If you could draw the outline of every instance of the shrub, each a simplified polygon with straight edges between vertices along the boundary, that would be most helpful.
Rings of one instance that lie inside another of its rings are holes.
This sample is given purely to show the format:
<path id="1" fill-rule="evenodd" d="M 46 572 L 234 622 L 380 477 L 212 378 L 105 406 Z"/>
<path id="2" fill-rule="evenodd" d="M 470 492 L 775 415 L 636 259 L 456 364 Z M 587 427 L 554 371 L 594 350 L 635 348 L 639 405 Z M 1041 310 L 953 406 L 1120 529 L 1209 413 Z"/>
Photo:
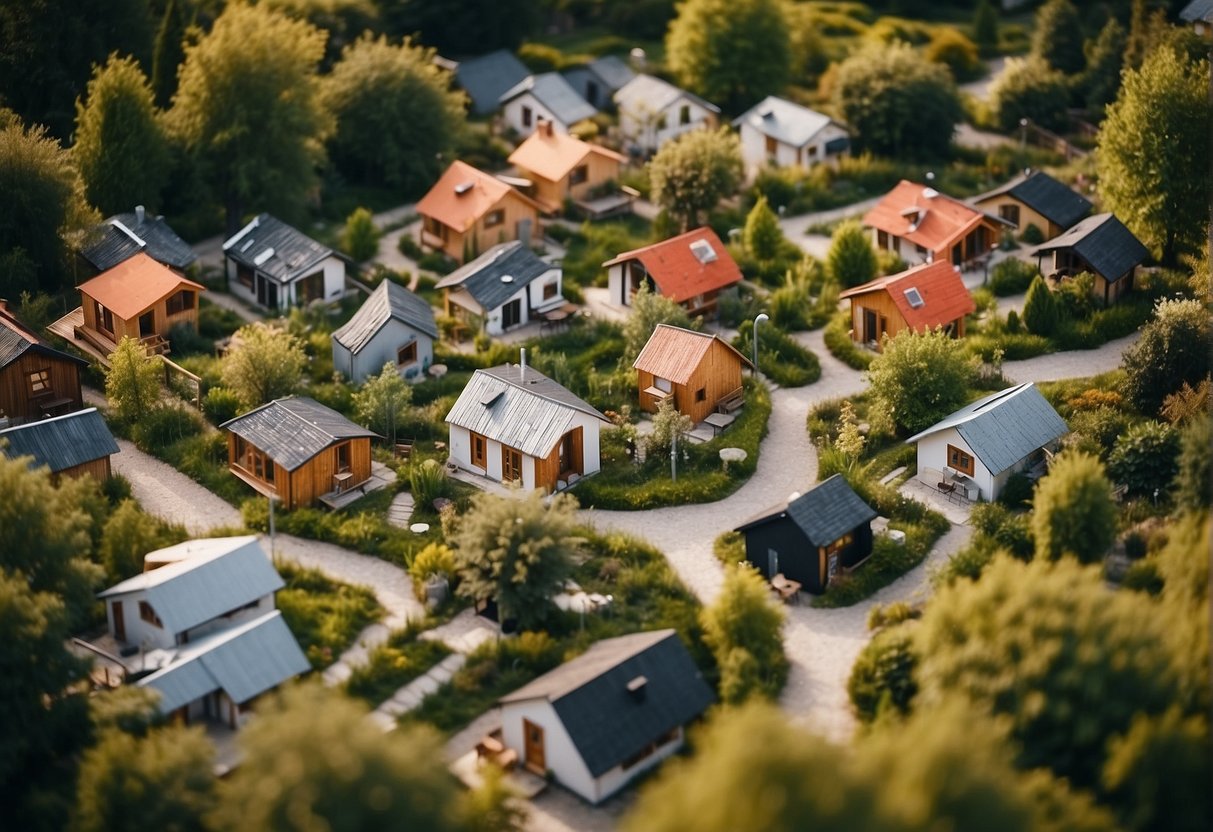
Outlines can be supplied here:
<path id="1" fill-rule="evenodd" d="M 1012 310 L 1008 311 L 1006 319 L 1006 329 L 1009 334 L 1015 335 L 1020 333 L 1021 327 L 1019 315 L 1013 308 Z"/>
<path id="2" fill-rule="evenodd" d="M 212 352 L 214 348 L 213 341 L 200 334 L 194 327 L 186 323 L 179 323 L 172 326 L 169 331 L 168 336 L 172 352 L 176 356 L 183 356 L 193 354 L 207 354 Z"/>
<path id="3" fill-rule="evenodd" d="M 1047 337 L 1055 332 L 1060 320 L 1060 310 L 1056 301 L 1042 277 L 1038 275 L 1033 279 L 1027 292 L 1023 314 L 1023 321 L 1029 332 Z"/>
<path id="4" fill-rule="evenodd" d="M 1034 482 L 1021 472 L 1016 472 L 1009 477 L 999 496 L 999 501 L 1004 504 L 1013 508 L 1023 507 L 1031 502 L 1034 491 Z"/>
<path id="5" fill-rule="evenodd" d="M 880 630 L 861 651 L 852 668 L 847 685 L 848 693 L 857 715 L 862 722 L 870 723 L 890 708 L 901 714 L 907 713 L 918 686 L 913 675 L 917 660 L 913 643 L 911 625 L 901 624 Z"/>
<path id="6" fill-rule="evenodd" d="M 823 333 L 823 338 L 827 347 L 833 355 L 849 367 L 859 370 L 866 370 L 873 359 L 873 354 L 854 342 L 850 336 L 851 320 L 851 311 L 841 311 L 827 324 Z"/>
<path id="7" fill-rule="evenodd" d="M 452 652 L 441 641 L 417 638 L 420 628 L 411 624 L 403 630 L 392 634 L 387 641 L 370 652 L 365 663 L 356 665 L 346 683 L 346 692 L 375 706 L 388 699 L 398 690 L 424 674 Z"/>
<path id="8" fill-rule="evenodd" d="M 738 704 L 755 695 L 775 699 L 787 678 L 788 662 L 783 650 L 781 630 L 786 615 L 783 609 L 774 605 L 767 583 L 752 567 L 739 565 L 727 569 L 723 587 L 715 603 L 700 612 L 705 642 L 713 652 L 721 671 L 720 695 L 725 704 Z"/>
<path id="9" fill-rule="evenodd" d="M 332 579 L 318 570 L 303 568 L 287 563 L 276 567 L 287 585 L 276 594 L 276 603 L 292 633 L 298 641 L 314 668 L 321 668 L 329 664 L 354 641 L 355 637 L 378 617 L 382 611 L 369 588 L 346 584 Z"/>
<path id="10" fill-rule="evenodd" d="M 1043 231 L 1033 223 L 1029 223 L 1020 234 L 1020 239 L 1024 244 L 1031 245 L 1037 245 L 1045 241 L 1045 237 Z"/>
<path id="11" fill-rule="evenodd" d="M 1079 438 L 1071 437 L 1070 442 L 1077 442 L 1081 439 L 1089 440 L 1092 448 L 1100 457 L 1106 459 L 1117 439 L 1128 427 L 1130 420 L 1126 414 L 1114 408 L 1104 406 L 1074 413 L 1068 421 L 1071 429 Z"/>
<path id="12" fill-rule="evenodd" d="M 899 273 L 909 268 L 907 263 L 898 252 L 882 249 L 877 252 L 878 271 L 882 275 L 890 275 Z"/>
<path id="13" fill-rule="evenodd" d="M 1036 267 L 1024 261 L 1014 257 L 1009 257 L 995 265 L 992 270 L 989 286 L 996 296 L 1001 297 L 1017 295 L 1027 291 L 1034 278 L 1040 272 Z"/>
<path id="14" fill-rule="evenodd" d="M 816 356 L 780 329 L 773 327 L 763 328 L 760 324 L 759 339 L 759 370 L 767 377 L 782 387 L 798 387 L 816 382 L 821 376 L 820 364 Z M 733 345 L 745 355 L 752 355 L 753 326 L 747 323 L 741 326 Z"/>
<path id="15" fill-rule="evenodd" d="M 424 256 L 424 251 L 416 239 L 409 234 L 405 233 L 400 236 L 398 244 L 398 249 L 401 254 L 415 262 Z"/>
<path id="16" fill-rule="evenodd" d="M 718 560 L 726 567 L 734 566 L 746 560 L 745 539 L 738 531 L 726 531 L 717 536 L 713 543 L 713 551 Z"/>
<path id="17" fill-rule="evenodd" d="M 879 264 L 870 237 L 858 222 L 851 221 L 842 224 L 834 231 L 826 262 L 827 271 L 831 278 L 844 287 L 854 287 L 872 280 L 876 276 Z"/>
<path id="18" fill-rule="evenodd" d="M 454 551 L 444 544 L 432 543 L 416 553 L 409 567 L 409 573 L 412 580 L 414 593 L 420 601 L 425 601 L 425 584 L 430 576 L 437 575 L 447 579 L 452 585 L 456 577 L 456 565 Z"/>
<path id="19" fill-rule="evenodd" d="M 1145 421 L 1133 426 L 1115 440 L 1115 444 L 1108 458 L 1108 470 L 1114 481 L 1127 487 L 1129 496 L 1150 496 L 1156 492 L 1165 496 L 1178 469 L 1178 458 L 1180 447 L 1179 433 L 1172 427 L 1159 422 Z"/>
<path id="20" fill-rule="evenodd" d="M 1085 564 L 1102 560 L 1113 540 L 1116 511 L 1113 501 L 1111 485 L 1105 475 L 1104 467 L 1097 458 L 1085 454 L 1069 452 L 1055 458 L 1048 475 L 1038 483 L 1033 503 L 1032 526 L 1037 558 L 1055 560 L 1069 553 Z"/>
<path id="21" fill-rule="evenodd" d="M 203 423 L 197 412 L 178 405 L 165 403 L 151 410 L 132 426 L 131 433 L 132 439 L 141 450 L 150 451 L 172 444 L 182 439 L 198 435 L 203 429 Z"/>
<path id="22" fill-rule="evenodd" d="M 562 70 L 565 65 L 565 59 L 563 54 L 560 50 L 546 44 L 534 43 L 524 43 L 518 49 L 517 54 L 519 59 L 534 73 L 542 73 Z"/>
<path id="23" fill-rule="evenodd" d="M 446 275 L 455 269 L 458 264 L 451 258 L 442 252 L 435 251 L 433 252 L 424 252 L 417 260 L 418 268 L 441 275 Z"/>
<path id="24" fill-rule="evenodd" d="M 939 328 L 932 332 L 917 333 L 907 329 L 884 341 L 882 353 L 872 361 L 868 376 L 877 410 L 883 419 L 890 421 L 900 430 L 912 433 L 926 428 L 964 404 L 968 394 L 968 385 L 973 375 L 973 367 L 965 355 L 962 343 L 950 337 Z"/>
<path id="25" fill-rule="evenodd" d="M 1055 293 L 1055 298 L 1058 302 L 1063 313 L 1063 317 L 1067 317 L 1073 321 L 1083 321 L 1089 318 L 1096 310 L 1097 301 L 1093 293 L 1095 282 L 1094 276 L 1088 272 L 1082 272 L 1071 279 L 1062 281 Z"/>
<path id="26" fill-rule="evenodd" d="M 380 234 L 379 229 L 375 226 L 371 212 L 367 208 L 359 207 L 348 217 L 342 233 L 341 244 L 343 249 L 355 262 L 367 261 L 377 253 Z"/>
<path id="27" fill-rule="evenodd" d="M 237 395 L 232 391 L 224 387 L 212 387 L 207 392 L 202 401 L 203 411 L 206 417 L 214 424 L 219 425 L 235 417 L 239 411 L 240 405 Z"/>
<path id="28" fill-rule="evenodd" d="M 983 71 L 983 65 L 979 59 L 977 46 L 966 36 L 953 27 L 941 27 L 935 32 L 925 50 L 925 57 L 930 61 L 948 66 L 958 81 L 967 81 L 980 77 Z"/>
<path id="29" fill-rule="evenodd" d="M 1210 320 L 1207 310 L 1199 300 L 1159 300 L 1152 320 L 1143 327 L 1140 340 L 1125 352 L 1122 362 L 1126 375 L 1124 390 L 1127 399 L 1142 412 L 1151 415 L 1158 413 L 1165 397 L 1178 389 L 1186 382 L 1191 386 L 1197 384 L 1210 373 L 1210 359 L 1208 347 L 1210 339 Z"/>

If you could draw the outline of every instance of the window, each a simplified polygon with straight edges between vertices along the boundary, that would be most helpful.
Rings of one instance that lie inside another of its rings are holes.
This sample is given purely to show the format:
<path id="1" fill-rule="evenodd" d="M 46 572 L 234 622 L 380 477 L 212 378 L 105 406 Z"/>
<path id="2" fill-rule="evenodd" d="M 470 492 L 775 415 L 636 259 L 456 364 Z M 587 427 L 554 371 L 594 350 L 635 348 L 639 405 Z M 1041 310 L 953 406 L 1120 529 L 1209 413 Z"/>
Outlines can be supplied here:
<path id="1" fill-rule="evenodd" d="M 110 310 L 101 305 L 99 302 L 94 300 L 94 309 L 97 326 L 112 335 L 114 332 L 113 316 Z"/>
<path id="2" fill-rule="evenodd" d="M 252 290 L 254 286 L 254 273 L 252 269 L 240 263 L 237 267 L 237 281 L 247 289 Z"/>
<path id="3" fill-rule="evenodd" d="M 145 601 L 139 601 L 139 612 L 141 620 L 151 624 L 156 627 L 162 628 L 163 624 L 153 608 Z"/>
<path id="4" fill-rule="evenodd" d="M 487 442 L 485 436 L 475 433 L 470 433 L 470 439 L 471 451 L 470 456 L 471 464 L 481 468 L 486 468 L 487 456 L 486 450 Z"/>
<path id="5" fill-rule="evenodd" d="M 490 228 L 498 226 L 504 223 L 505 219 L 505 214 L 504 209 L 498 209 L 485 214 L 484 227 L 486 228 Z"/>
<path id="6" fill-rule="evenodd" d="M 38 396 L 47 394 L 51 392 L 50 385 L 50 370 L 47 368 L 31 371 L 28 375 L 29 392 L 31 396 Z"/>
<path id="7" fill-rule="evenodd" d="M 588 165 L 580 165 L 575 167 L 570 174 L 570 185 L 574 186 L 585 183 L 588 179 Z"/>
<path id="8" fill-rule="evenodd" d="M 345 442 L 336 446 L 336 460 L 338 473 L 348 472 L 351 468 L 351 443 Z"/>
<path id="9" fill-rule="evenodd" d="M 1009 204 L 999 206 L 999 216 L 1013 224 L 1015 227 L 1019 227 L 1020 217 L 1020 209 L 1018 205 Z"/>
<path id="10" fill-rule="evenodd" d="M 527 128 L 531 127 L 533 123 L 533 112 L 531 107 L 524 105 L 521 112 L 522 125 Z"/>
<path id="11" fill-rule="evenodd" d="M 948 466 L 960 472 L 970 476 L 974 475 L 975 471 L 974 459 L 970 454 L 956 447 L 949 444 L 947 448 L 948 462 Z"/>
<path id="12" fill-rule="evenodd" d="M 706 400 L 706 388 L 701 388 L 696 391 L 695 396 L 695 402 L 702 402 Z"/>
<path id="13" fill-rule="evenodd" d="M 853 534 L 849 533 L 834 541 L 825 547 L 825 551 L 827 555 L 832 554 L 844 548 L 852 543 L 854 539 Z"/>
<path id="14" fill-rule="evenodd" d="M 691 122 L 691 116 L 690 105 L 684 104 L 680 107 L 679 116 L 679 125 L 689 125 Z"/>
<path id="15" fill-rule="evenodd" d="M 178 314 L 195 308 L 195 292 L 188 290 L 181 290 L 173 295 L 167 300 L 166 307 L 166 313 L 170 315 Z"/>
<path id="16" fill-rule="evenodd" d="M 818 148 L 815 144 L 808 147 L 808 156 L 811 158 L 816 158 L 818 153 Z"/>
<path id="17" fill-rule="evenodd" d="M 402 366 L 417 362 L 417 343 L 415 340 L 397 349 L 397 363 Z"/>
<path id="18" fill-rule="evenodd" d="M 656 127 L 658 131 L 667 129 L 668 125 L 668 121 L 666 115 L 662 114 L 658 120 Z"/>
<path id="19" fill-rule="evenodd" d="M 270 484 L 275 483 L 275 467 L 273 461 L 266 456 L 266 454 L 240 437 L 236 437 L 236 465 L 255 478 Z"/>
<path id="20" fill-rule="evenodd" d="M 557 290 L 558 286 L 556 282 L 548 282 L 543 285 L 542 292 L 542 297 L 544 301 L 551 300 L 557 296 Z"/>

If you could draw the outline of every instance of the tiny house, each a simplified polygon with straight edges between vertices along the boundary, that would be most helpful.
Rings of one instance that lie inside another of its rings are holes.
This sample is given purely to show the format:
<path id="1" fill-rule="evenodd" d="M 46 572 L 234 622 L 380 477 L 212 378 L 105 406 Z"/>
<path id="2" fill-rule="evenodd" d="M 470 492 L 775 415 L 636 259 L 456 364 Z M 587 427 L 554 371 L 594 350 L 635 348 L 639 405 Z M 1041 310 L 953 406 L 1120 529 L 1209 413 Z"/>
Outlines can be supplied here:
<path id="1" fill-rule="evenodd" d="M 384 279 L 346 324 L 335 331 L 331 337 L 334 369 L 357 383 L 379 373 L 386 364 L 392 364 L 405 378 L 420 376 L 433 362 L 433 345 L 439 336 L 433 309 L 427 301 L 389 279 Z"/>
<path id="2" fill-rule="evenodd" d="M 718 403 L 741 392 L 743 367 L 752 367 L 752 363 L 737 350 L 717 335 L 704 333 L 659 323 L 633 364 L 636 371 L 641 409 L 655 413 L 663 400 L 670 398 L 675 409 L 697 422 L 716 410 Z"/>
<path id="3" fill-rule="evenodd" d="M 1042 171 L 1026 171 L 998 188 L 972 198 L 970 203 L 984 212 L 996 214 L 1021 233 L 1034 225 L 1044 239 L 1051 239 L 1074 225 L 1090 212 L 1092 205 L 1085 197 Z"/>
<path id="4" fill-rule="evenodd" d="M 0 417 L 7 418 L 11 425 L 81 409 L 83 405 L 79 372 L 88 363 L 81 359 L 53 348 L 44 343 L 7 311 L 4 301 L 0 301 Z"/>
<path id="5" fill-rule="evenodd" d="M 223 244 L 228 285 L 232 293 L 257 306 L 274 311 L 317 301 L 332 302 L 339 300 L 345 291 L 345 261 L 344 256 L 270 215 L 263 212 Z"/>
<path id="6" fill-rule="evenodd" d="M 1084 272 L 1092 274 L 1095 279 L 1092 295 L 1106 306 L 1116 302 L 1122 296 L 1134 288 L 1137 267 L 1149 256 L 1149 251 L 1114 214 L 1102 213 L 1084 219 L 1063 234 L 1036 248 L 1038 263 L 1051 288 Z M 1045 254 L 1052 254 L 1052 268 L 1044 268 L 1042 261 Z"/>
<path id="7" fill-rule="evenodd" d="M 985 213 L 965 203 L 943 194 L 933 188 L 902 180 L 863 216 L 862 224 L 871 230 L 873 243 L 878 251 L 893 251 L 910 264 L 944 261 L 963 268 L 994 250 L 1000 241 L 1003 228 L 1010 225 L 1009 221 Z"/>
<path id="8" fill-rule="evenodd" d="M 531 237 L 540 234 L 539 221 L 541 208 L 538 203 L 499 179 L 457 160 L 443 174 L 438 181 L 417 204 L 417 212 L 423 219 L 420 241 L 422 245 L 445 254 L 460 264 L 473 259 L 497 244 L 517 239 L 529 247 Z"/>
<path id="9" fill-rule="evenodd" d="M 119 448 L 100 413 L 94 407 L 60 416 L 30 422 L 0 431 L 0 452 L 11 458 L 29 457 L 31 468 L 45 467 L 50 471 L 53 481 L 59 482 L 62 477 L 91 476 L 100 482 L 106 482 L 112 475 L 110 457 L 119 452 Z"/>
<path id="10" fill-rule="evenodd" d="M 168 332 L 175 326 L 182 325 L 197 330 L 199 297 L 206 287 L 181 275 L 140 252 L 79 286 L 82 299 L 82 324 L 75 327 L 75 336 L 82 338 L 106 356 L 113 352 L 124 336 L 137 340 L 151 352 L 166 354 L 169 350 Z"/>
<path id="11" fill-rule="evenodd" d="M 858 342 L 871 345 L 875 350 L 882 350 L 884 336 L 893 337 L 903 330 L 922 332 L 941 328 L 953 338 L 964 337 L 966 316 L 975 312 L 976 306 L 967 288 L 953 266 L 946 260 L 914 266 L 897 274 L 882 277 L 840 293 L 839 298 L 849 300 L 851 317 L 851 338 Z"/>
<path id="12" fill-rule="evenodd" d="M 687 310 L 688 314 L 712 318 L 716 315 L 721 294 L 734 288 L 742 279 L 741 271 L 716 233 L 709 227 L 702 227 L 645 247 L 622 253 L 602 264 L 608 271 L 608 304 L 626 308 L 631 306 L 634 295 L 643 285 L 653 292 L 669 298 Z"/>

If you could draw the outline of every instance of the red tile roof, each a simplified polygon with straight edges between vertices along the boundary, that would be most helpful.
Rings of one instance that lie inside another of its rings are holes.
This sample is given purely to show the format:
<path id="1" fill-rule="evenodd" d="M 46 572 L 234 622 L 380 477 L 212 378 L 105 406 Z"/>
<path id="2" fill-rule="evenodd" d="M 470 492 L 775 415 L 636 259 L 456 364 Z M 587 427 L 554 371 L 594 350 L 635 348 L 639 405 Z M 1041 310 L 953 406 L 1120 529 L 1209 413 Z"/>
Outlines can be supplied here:
<path id="1" fill-rule="evenodd" d="M 417 211 L 420 215 L 430 217 L 459 232 L 464 232 L 511 194 L 538 209 L 538 205 L 528 197 L 516 191 L 508 184 L 461 161 L 457 160 L 450 165 L 437 182 L 417 204 Z"/>
<path id="2" fill-rule="evenodd" d="M 140 252 L 86 282 L 78 287 L 82 294 L 99 302 L 122 320 L 132 320 L 160 301 L 182 289 L 192 289 L 199 292 L 205 291 L 205 287 L 184 277 L 158 262 L 145 253 Z"/>
<path id="3" fill-rule="evenodd" d="M 916 331 L 942 326 L 976 310 L 975 303 L 957 272 L 949 262 L 941 260 L 932 263 L 919 265 L 897 274 L 882 277 L 840 293 L 839 298 L 851 298 L 877 292 L 887 292 L 908 326 Z M 911 303 L 905 292 L 916 288 L 924 303 L 916 308 Z"/>
<path id="4" fill-rule="evenodd" d="M 631 260 L 639 260 L 658 287 L 662 295 L 680 303 L 697 296 L 738 283 L 742 278 L 739 268 L 719 238 L 711 228 L 702 227 L 655 244 L 621 254 L 603 264 L 604 269 Z M 714 256 L 704 263 L 695 251 L 707 251 L 703 244 L 709 247 Z"/>
<path id="5" fill-rule="evenodd" d="M 985 219 L 986 215 L 963 203 L 927 187 L 903 179 L 864 216 L 862 224 L 907 240 L 932 252 L 945 251 Z"/>

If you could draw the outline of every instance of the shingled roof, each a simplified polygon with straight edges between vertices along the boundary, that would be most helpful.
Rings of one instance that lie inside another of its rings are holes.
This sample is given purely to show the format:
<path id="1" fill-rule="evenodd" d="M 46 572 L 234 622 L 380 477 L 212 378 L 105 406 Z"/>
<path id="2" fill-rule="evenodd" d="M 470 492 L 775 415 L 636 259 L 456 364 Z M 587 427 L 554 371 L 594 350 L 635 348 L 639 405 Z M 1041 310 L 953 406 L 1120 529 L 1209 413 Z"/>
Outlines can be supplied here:
<path id="1" fill-rule="evenodd" d="M 495 309 L 524 287 L 540 276 L 558 267 L 544 261 L 520 241 L 511 241 L 493 246 L 480 256 L 445 276 L 436 284 L 436 288 L 463 288 L 487 311 Z"/>
<path id="2" fill-rule="evenodd" d="M 339 413 L 308 397 L 289 397 L 271 402 L 219 426 L 249 442 L 287 470 L 294 471 L 327 448 L 344 440 L 363 437 L 376 438 L 377 434 L 354 423 Z"/>
<path id="3" fill-rule="evenodd" d="M 473 114 L 485 115 L 497 109 L 504 93 L 529 76 L 530 70 L 513 54 L 504 48 L 490 53 L 459 61 L 454 70 L 456 81 L 468 94 Z"/>
<path id="4" fill-rule="evenodd" d="M 511 193 L 539 211 L 539 204 L 499 179 L 457 159 L 447 169 L 416 206 L 417 213 L 435 220 L 461 233 L 469 229 L 504 198 Z"/>
<path id="5" fill-rule="evenodd" d="M 502 705 L 536 699 L 549 701 L 593 777 L 601 776 L 636 754 L 658 738 L 700 716 L 715 699 L 674 629 L 666 629 L 627 635 L 595 642 L 587 651 L 499 700 Z M 629 684 L 641 688 L 639 696 L 629 691 Z"/>
<path id="6" fill-rule="evenodd" d="M 26 456 L 33 458 L 32 467 L 46 466 L 53 474 L 118 453 L 120 449 L 100 413 L 94 407 L 61 416 L 35 421 L 0 431 L 0 450 L 10 458 Z"/>
<path id="7" fill-rule="evenodd" d="M 896 274 L 882 277 L 840 293 L 839 299 L 851 298 L 875 292 L 886 292 L 909 327 L 917 331 L 944 325 L 976 311 L 975 303 L 955 268 L 946 259 L 916 266 Z M 912 299 L 915 292 L 920 303 L 915 304 Z"/>
<path id="8" fill-rule="evenodd" d="M 33 352 L 50 357 L 75 363 L 82 367 L 87 366 L 87 362 L 77 357 L 55 349 L 42 342 L 10 313 L 5 308 L 3 302 L 0 302 L 0 370 L 29 352 Z"/>
<path id="9" fill-rule="evenodd" d="M 391 280 L 385 279 L 370 295 L 348 322 L 332 334 L 332 339 L 355 354 L 363 349 L 389 320 L 395 319 L 435 339 L 439 337 L 433 309 L 427 301 Z"/>
<path id="10" fill-rule="evenodd" d="M 164 265 L 183 270 L 197 260 L 197 255 L 189 245 L 172 230 L 163 217 L 149 215 L 141 205 L 134 212 L 118 214 L 108 218 L 94 231 L 80 255 L 99 271 L 104 271 L 142 251 Z"/>
<path id="11" fill-rule="evenodd" d="M 184 277 L 158 262 L 145 253 L 140 252 L 79 286 L 81 294 L 97 301 L 123 320 L 132 320 L 156 304 L 183 289 L 188 289 L 198 292 L 205 291 L 205 287 Z"/>
<path id="12" fill-rule="evenodd" d="M 1197 21 L 1203 21 L 1213 23 L 1213 0 L 1191 0 L 1179 13 L 1180 19 L 1191 24 Z"/>
<path id="13" fill-rule="evenodd" d="M 1116 282 L 1149 256 L 1149 251 L 1120 220 L 1110 213 L 1101 213 L 1087 218 L 1057 237 L 1037 247 L 1035 252 L 1042 253 L 1063 249 L 1069 249 L 1084 260 L 1093 270 L 1110 282 Z"/>
<path id="14" fill-rule="evenodd" d="M 711 228 L 705 226 L 642 248 L 622 253 L 603 264 L 604 269 L 631 260 L 639 260 L 660 290 L 660 294 L 680 303 L 700 295 L 741 282 L 742 276 L 739 268 L 720 239 Z"/>
<path id="15" fill-rule="evenodd" d="M 774 96 L 769 96 L 733 121 L 736 126 L 748 125 L 762 134 L 793 147 L 802 147 L 809 143 L 820 131 L 834 122 L 829 116 L 787 100 Z"/>
<path id="16" fill-rule="evenodd" d="M 548 72 L 526 78 L 501 95 L 500 102 L 504 104 L 528 92 L 560 121 L 567 126 L 592 117 L 597 113 L 596 108 L 584 99 L 559 72 Z"/>
<path id="17" fill-rule="evenodd" d="M 267 213 L 262 213 L 223 244 L 223 252 L 233 261 L 262 273 L 281 283 L 286 283 L 305 275 L 326 258 L 334 255 L 334 251 Z"/>
<path id="18" fill-rule="evenodd" d="M 1037 170 L 1021 174 L 1000 187 L 972 198 L 971 202 L 977 206 L 999 196 L 1008 195 L 1062 228 L 1069 228 L 1090 212 L 1092 203 L 1079 193 L 1042 171 Z"/>
<path id="19" fill-rule="evenodd" d="M 568 134 L 552 129 L 544 122 L 509 156 L 508 161 L 525 172 L 532 173 L 553 182 L 559 182 L 592 153 L 619 164 L 627 160 L 622 155 L 601 146 L 586 142 Z"/>
<path id="20" fill-rule="evenodd" d="M 745 366 L 752 366 L 751 361 L 729 343 L 716 334 L 703 333 L 667 324 L 658 324 L 633 364 L 633 368 L 646 372 L 680 385 L 688 382 L 714 342 L 719 342 Z"/>
<path id="21" fill-rule="evenodd" d="M 614 100 L 619 108 L 643 110 L 651 113 L 663 110 L 682 97 L 713 113 L 720 113 L 719 107 L 685 90 L 654 76 L 646 74 L 638 74 L 615 92 Z"/>
<path id="22" fill-rule="evenodd" d="M 739 532 L 786 517 L 790 519 L 801 530 L 813 546 L 825 546 L 837 540 L 852 530 L 876 517 L 877 513 L 860 498 L 840 474 L 835 474 L 801 495 L 747 521 L 734 530 Z"/>

